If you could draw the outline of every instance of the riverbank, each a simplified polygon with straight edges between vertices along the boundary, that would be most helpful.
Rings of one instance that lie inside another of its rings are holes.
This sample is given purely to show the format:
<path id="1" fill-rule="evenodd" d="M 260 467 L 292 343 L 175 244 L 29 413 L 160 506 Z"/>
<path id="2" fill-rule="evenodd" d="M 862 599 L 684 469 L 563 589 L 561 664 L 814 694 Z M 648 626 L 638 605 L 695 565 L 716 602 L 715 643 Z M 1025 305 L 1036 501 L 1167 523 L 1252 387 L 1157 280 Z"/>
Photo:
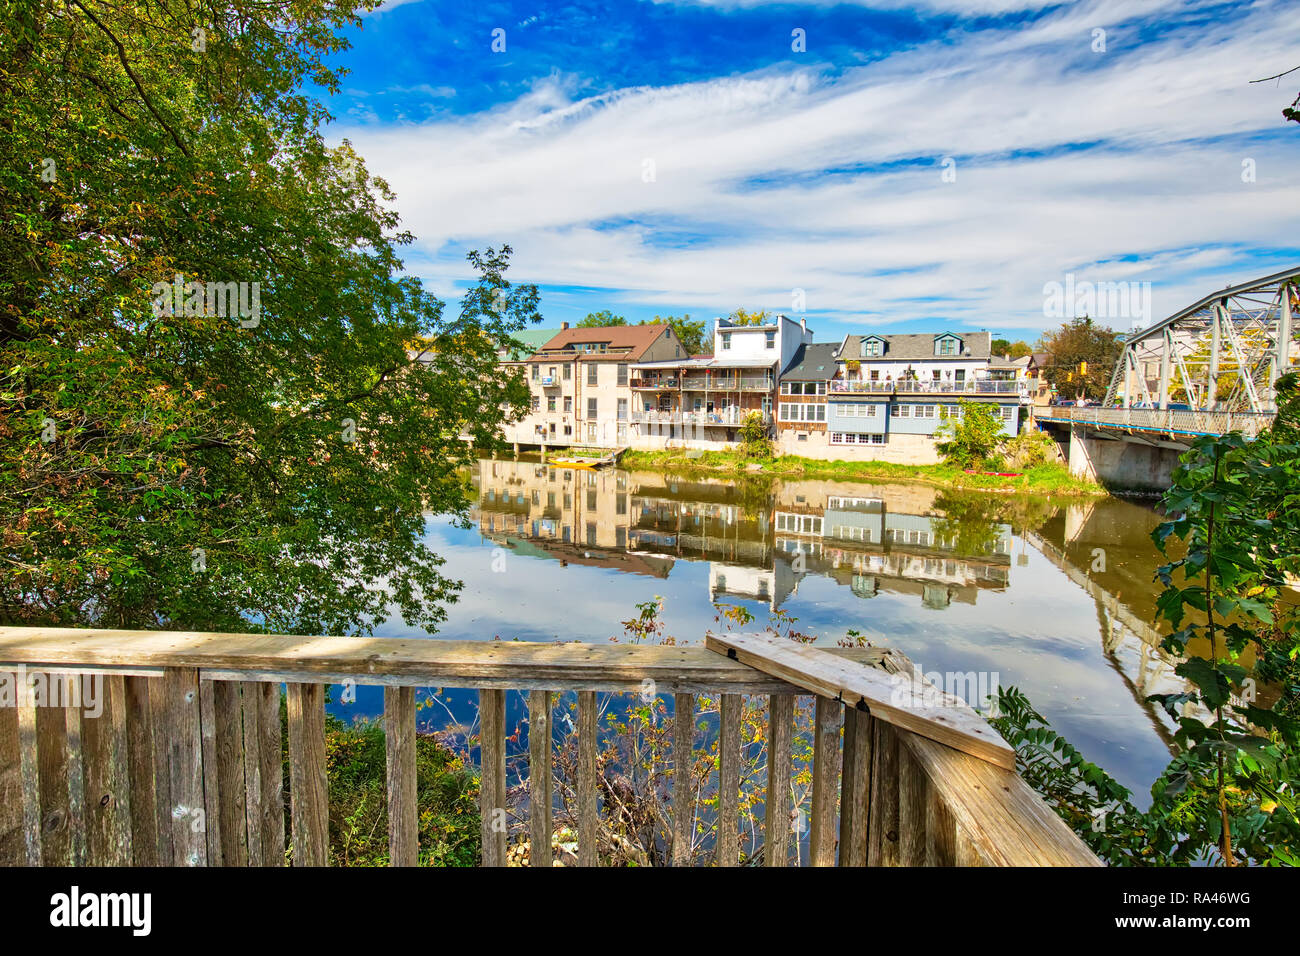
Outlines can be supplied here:
<path id="1" fill-rule="evenodd" d="M 811 459 L 788 455 L 752 461 L 743 458 L 735 451 L 698 451 L 693 458 L 681 450 L 646 451 L 628 450 L 620 459 L 619 466 L 630 469 L 656 470 L 679 474 L 736 474 L 748 471 L 784 479 L 804 478 L 849 481 L 889 481 L 920 482 L 946 488 L 1004 493 L 1024 493 L 1082 497 L 1107 495 L 1107 491 L 1098 484 L 1071 476 L 1064 465 L 1053 462 L 1032 467 L 1017 477 L 968 473 L 953 464 L 908 465 L 879 461 L 852 461 Z"/>

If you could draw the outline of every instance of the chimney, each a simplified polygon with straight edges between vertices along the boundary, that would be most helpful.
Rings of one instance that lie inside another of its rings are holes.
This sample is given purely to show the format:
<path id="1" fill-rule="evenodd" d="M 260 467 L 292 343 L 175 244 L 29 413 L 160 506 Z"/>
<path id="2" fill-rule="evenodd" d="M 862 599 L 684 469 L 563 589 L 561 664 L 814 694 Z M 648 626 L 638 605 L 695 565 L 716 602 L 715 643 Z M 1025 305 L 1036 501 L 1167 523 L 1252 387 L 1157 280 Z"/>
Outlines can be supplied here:
<path id="1" fill-rule="evenodd" d="M 564 331 L 569 329 L 569 324 L 567 321 L 563 321 L 561 325 L 561 330 Z"/>
<path id="2" fill-rule="evenodd" d="M 806 333 L 807 331 L 806 317 L 801 317 L 800 322 L 802 332 Z"/>

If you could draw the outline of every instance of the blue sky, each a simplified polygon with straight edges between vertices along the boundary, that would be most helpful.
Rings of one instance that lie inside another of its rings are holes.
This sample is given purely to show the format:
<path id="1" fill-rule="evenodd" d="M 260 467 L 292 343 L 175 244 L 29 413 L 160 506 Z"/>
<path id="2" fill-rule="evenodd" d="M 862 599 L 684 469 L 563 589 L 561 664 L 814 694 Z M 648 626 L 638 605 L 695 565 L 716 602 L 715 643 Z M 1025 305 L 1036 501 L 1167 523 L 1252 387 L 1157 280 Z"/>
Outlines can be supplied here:
<path id="1" fill-rule="evenodd" d="M 1279 115 L 1295 96 L 1295 83 L 1249 83 L 1300 64 L 1300 4 L 1290 2 L 946 0 L 787 4 L 749 2 L 477 3 L 408 0 L 367 15 L 336 63 L 349 69 L 327 136 L 352 140 L 372 173 L 390 182 L 405 226 L 419 238 L 405 260 L 442 297 L 454 301 L 470 278 L 465 251 L 508 242 L 516 250 L 511 279 L 538 283 L 547 326 L 607 308 L 636 320 L 664 313 L 709 318 L 740 307 L 797 313 L 799 299 L 820 342 L 863 330 L 980 329 L 1027 339 L 1056 322 L 1043 313 L 1045 283 L 1150 282 L 1152 315 L 1102 316 L 1119 329 L 1161 317 L 1221 286 L 1300 264 L 1300 127 Z M 504 51 L 493 51 L 494 30 L 504 31 Z"/>

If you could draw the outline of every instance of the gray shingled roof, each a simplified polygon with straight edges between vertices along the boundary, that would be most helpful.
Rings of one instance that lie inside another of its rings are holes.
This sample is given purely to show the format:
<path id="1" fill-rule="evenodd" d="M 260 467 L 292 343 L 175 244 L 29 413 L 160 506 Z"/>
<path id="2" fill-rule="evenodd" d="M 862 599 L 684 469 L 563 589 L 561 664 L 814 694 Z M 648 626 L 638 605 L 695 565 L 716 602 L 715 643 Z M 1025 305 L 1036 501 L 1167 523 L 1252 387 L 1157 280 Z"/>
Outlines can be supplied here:
<path id="1" fill-rule="evenodd" d="M 951 332 L 962 340 L 963 350 L 959 356 L 936 356 L 934 350 L 934 340 L 944 333 L 853 335 L 847 336 L 842 353 L 837 356 L 840 360 L 857 359 L 872 361 L 926 360 L 939 358 L 956 359 L 986 359 L 990 357 L 991 336 L 990 332 Z M 885 340 L 884 354 L 879 356 L 866 356 L 862 354 L 862 341 L 868 338 L 879 338 Z"/>
<path id="2" fill-rule="evenodd" d="M 820 344 L 802 344 L 792 358 L 790 364 L 780 377 L 784 380 L 827 381 L 834 377 L 836 370 L 835 355 L 840 343 Z"/>

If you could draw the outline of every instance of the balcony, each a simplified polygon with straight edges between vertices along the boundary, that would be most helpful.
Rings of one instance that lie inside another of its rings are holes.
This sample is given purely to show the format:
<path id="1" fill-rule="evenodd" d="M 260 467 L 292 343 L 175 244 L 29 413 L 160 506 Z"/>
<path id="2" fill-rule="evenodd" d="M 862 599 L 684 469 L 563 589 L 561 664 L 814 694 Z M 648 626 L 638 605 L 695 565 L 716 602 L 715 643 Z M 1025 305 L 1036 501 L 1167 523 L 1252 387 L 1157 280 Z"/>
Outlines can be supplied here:
<path id="1" fill-rule="evenodd" d="M 677 410 L 659 411 L 632 410 L 630 419 L 633 424 L 720 426 L 735 427 L 742 425 L 749 414 L 759 413 L 766 424 L 772 422 L 772 415 L 757 409 L 747 409 L 736 407 L 730 407 L 723 410 L 711 412 L 703 411 L 698 412 Z"/>
<path id="2" fill-rule="evenodd" d="M 1018 395 L 1027 390 L 1027 383 L 1013 380 L 1006 381 L 977 379 L 962 381 L 917 380 L 901 380 L 895 383 L 897 394 L 993 394 Z"/>
<path id="3" fill-rule="evenodd" d="M 869 393 L 889 395 L 894 391 L 894 382 L 890 381 L 866 381 L 844 380 L 832 380 L 829 384 L 829 391 L 833 393 Z"/>
<path id="4" fill-rule="evenodd" d="M 649 377 L 641 378 L 635 377 L 630 380 L 630 388 L 635 389 L 648 389 L 652 390 L 675 389 L 679 388 L 680 380 L 675 377 L 661 377 L 657 378 Z"/>
<path id="5" fill-rule="evenodd" d="M 690 391 L 773 391 L 774 381 L 766 376 L 730 376 L 708 375 L 706 376 L 687 376 L 683 378 L 682 389 Z"/>
<path id="6" fill-rule="evenodd" d="M 554 376 L 546 375 L 541 377 L 541 383 L 543 387 L 552 387 L 560 385 L 560 380 Z"/>

